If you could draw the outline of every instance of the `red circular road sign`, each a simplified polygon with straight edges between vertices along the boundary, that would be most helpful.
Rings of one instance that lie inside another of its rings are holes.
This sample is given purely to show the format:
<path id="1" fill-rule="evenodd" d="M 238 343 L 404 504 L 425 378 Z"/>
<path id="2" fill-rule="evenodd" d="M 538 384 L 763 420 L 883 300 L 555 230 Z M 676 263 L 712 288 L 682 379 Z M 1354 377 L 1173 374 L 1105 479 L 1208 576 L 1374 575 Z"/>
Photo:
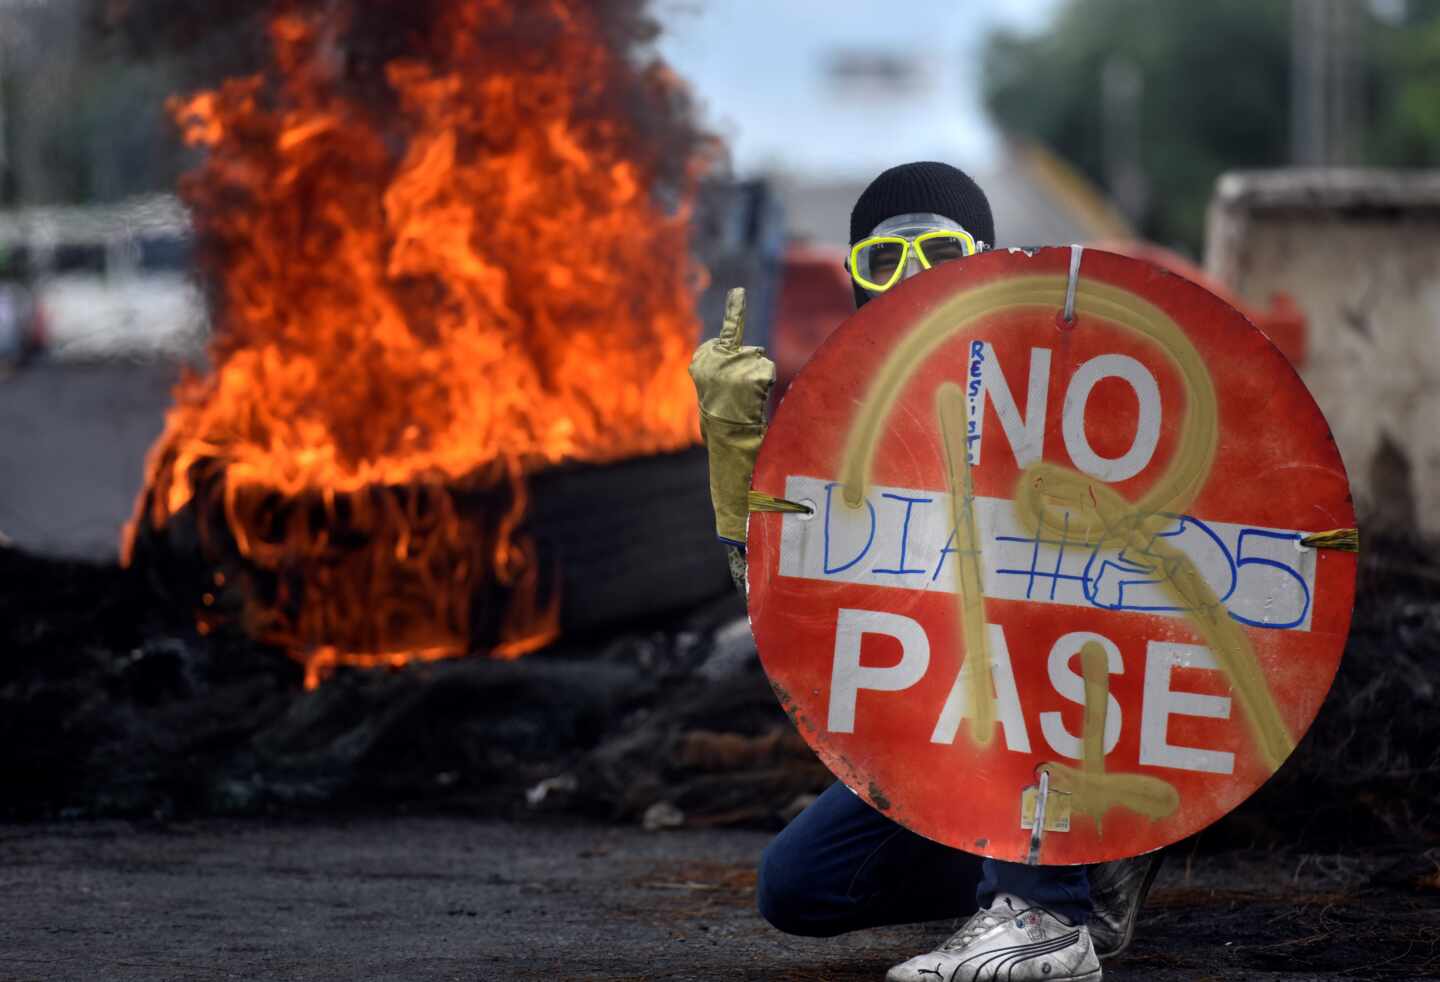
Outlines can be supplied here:
<path id="1" fill-rule="evenodd" d="M 1238 805 L 1277 769 L 1312 722 L 1338 668 L 1354 599 L 1355 555 L 1303 544 L 1305 537 L 1355 525 L 1346 474 L 1324 418 L 1285 358 L 1233 308 L 1193 283 L 1137 260 L 1104 253 L 1066 249 L 986 253 L 927 272 L 862 308 L 824 344 L 788 390 L 764 439 L 753 488 L 813 506 L 812 514 L 753 513 L 748 530 L 751 621 L 765 670 L 799 730 L 838 777 L 874 807 L 929 838 L 992 858 L 1055 864 L 1092 863 L 1147 852 L 1196 832 Z"/>

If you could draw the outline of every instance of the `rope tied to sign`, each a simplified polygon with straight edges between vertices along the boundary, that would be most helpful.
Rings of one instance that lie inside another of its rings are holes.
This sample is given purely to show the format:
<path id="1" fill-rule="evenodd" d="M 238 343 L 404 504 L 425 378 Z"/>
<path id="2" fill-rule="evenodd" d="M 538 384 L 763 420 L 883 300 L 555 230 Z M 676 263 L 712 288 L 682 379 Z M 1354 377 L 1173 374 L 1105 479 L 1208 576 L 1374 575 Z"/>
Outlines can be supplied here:
<path id="1" fill-rule="evenodd" d="M 1359 528 L 1345 528 L 1313 533 L 1302 537 L 1299 544 L 1304 547 L 1359 553 Z"/>
<path id="2" fill-rule="evenodd" d="M 813 514 L 813 508 L 809 505 L 774 496 L 759 491 L 749 490 L 748 495 L 748 511 L 753 512 L 771 512 L 809 514 Z"/>

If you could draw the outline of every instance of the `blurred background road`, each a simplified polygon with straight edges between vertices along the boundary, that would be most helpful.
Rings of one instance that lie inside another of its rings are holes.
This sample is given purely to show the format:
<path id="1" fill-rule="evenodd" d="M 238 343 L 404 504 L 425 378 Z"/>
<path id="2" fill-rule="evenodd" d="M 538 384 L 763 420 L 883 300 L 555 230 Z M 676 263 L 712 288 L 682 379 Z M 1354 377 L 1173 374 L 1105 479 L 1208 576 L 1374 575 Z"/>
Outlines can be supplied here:
<path id="1" fill-rule="evenodd" d="M 64 556 L 102 558 L 116 554 L 120 524 L 128 518 L 142 484 L 144 455 L 161 430 L 178 368 L 171 362 L 143 363 L 105 362 L 82 364 L 45 361 L 0 380 L 0 532 L 24 548 Z"/>

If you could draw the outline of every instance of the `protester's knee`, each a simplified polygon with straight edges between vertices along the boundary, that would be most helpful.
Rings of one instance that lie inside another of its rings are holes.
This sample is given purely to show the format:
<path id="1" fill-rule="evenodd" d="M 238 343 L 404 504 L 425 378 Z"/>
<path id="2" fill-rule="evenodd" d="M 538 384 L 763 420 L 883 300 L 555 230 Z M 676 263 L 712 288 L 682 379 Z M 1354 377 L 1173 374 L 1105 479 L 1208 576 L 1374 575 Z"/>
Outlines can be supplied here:
<path id="1" fill-rule="evenodd" d="M 817 903 L 809 888 L 809 879 L 800 867 L 785 860 L 783 853 L 773 845 L 762 854 L 758 873 L 756 899 L 758 912 L 772 926 L 787 934 L 812 937 L 827 937 L 842 933 L 840 928 L 817 917 Z"/>

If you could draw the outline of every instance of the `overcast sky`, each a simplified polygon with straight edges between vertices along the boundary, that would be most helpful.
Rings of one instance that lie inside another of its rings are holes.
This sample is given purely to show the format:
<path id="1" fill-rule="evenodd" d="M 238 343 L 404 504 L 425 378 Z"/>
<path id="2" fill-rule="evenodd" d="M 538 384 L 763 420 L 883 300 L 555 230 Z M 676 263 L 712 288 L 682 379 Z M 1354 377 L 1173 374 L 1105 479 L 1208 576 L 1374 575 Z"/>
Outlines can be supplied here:
<path id="1" fill-rule="evenodd" d="M 657 0 L 656 8 L 667 31 L 659 45 L 662 56 L 696 89 L 710 127 L 726 137 L 739 176 L 773 168 L 813 177 L 847 177 L 871 173 L 897 159 L 941 158 L 965 167 L 983 167 L 995 150 L 997 138 L 981 107 L 978 90 L 980 52 L 987 33 L 997 26 L 1032 31 L 1044 26 L 1062 0 Z M 835 71 L 837 59 L 859 71 Z"/>

